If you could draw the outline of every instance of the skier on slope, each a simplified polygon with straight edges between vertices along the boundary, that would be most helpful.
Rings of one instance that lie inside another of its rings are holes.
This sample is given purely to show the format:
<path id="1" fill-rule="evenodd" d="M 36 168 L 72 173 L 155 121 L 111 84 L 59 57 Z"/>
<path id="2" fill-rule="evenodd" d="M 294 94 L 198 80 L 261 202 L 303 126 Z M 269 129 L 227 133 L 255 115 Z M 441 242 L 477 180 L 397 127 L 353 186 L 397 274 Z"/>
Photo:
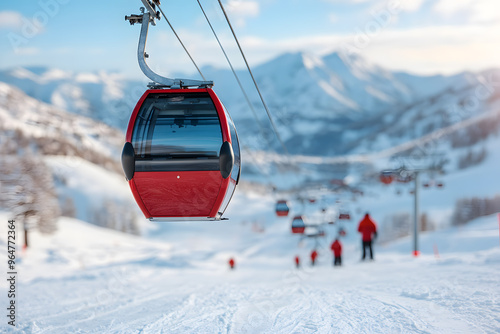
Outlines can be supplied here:
<path id="1" fill-rule="evenodd" d="M 296 268 L 300 268 L 300 259 L 298 255 L 296 256 L 295 257 L 295 262 Z"/>
<path id="2" fill-rule="evenodd" d="M 317 251 L 315 250 L 313 250 L 311 254 L 311 265 L 314 266 L 315 264 L 316 259 L 318 255 Z"/>
<path id="3" fill-rule="evenodd" d="M 230 258 L 228 262 L 228 263 L 230 267 L 230 269 L 234 269 L 235 267 L 235 260 L 232 258 Z"/>
<path id="4" fill-rule="evenodd" d="M 334 266 L 341 266 L 341 262 L 342 246 L 340 242 L 337 237 L 331 246 L 331 250 L 333 251 L 334 255 Z"/>
<path id="5" fill-rule="evenodd" d="M 362 260 L 364 260 L 366 256 L 366 249 L 368 248 L 370 252 L 370 259 L 373 260 L 372 240 L 377 237 L 377 227 L 375 222 L 371 218 L 368 212 L 367 212 L 364 217 L 360 222 L 358 228 L 358 232 L 362 234 L 362 247 L 363 249 Z"/>

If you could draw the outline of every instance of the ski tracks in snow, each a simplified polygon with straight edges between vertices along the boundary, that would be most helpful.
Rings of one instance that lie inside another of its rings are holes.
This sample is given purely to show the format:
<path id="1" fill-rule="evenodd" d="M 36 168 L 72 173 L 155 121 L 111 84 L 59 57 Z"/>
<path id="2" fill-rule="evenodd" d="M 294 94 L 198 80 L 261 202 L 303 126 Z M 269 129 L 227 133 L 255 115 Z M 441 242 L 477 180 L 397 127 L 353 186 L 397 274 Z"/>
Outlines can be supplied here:
<path id="1" fill-rule="evenodd" d="M 117 252 L 120 257 L 107 263 L 90 253 L 91 247 L 81 248 L 80 252 L 87 257 L 87 265 L 69 265 L 48 246 L 49 263 L 32 255 L 31 262 L 24 260 L 25 279 L 19 282 L 19 318 L 14 333 L 110 333 L 114 334 L 151 333 L 335 333 L 500 333 L 500 300 L 498 290 L 500 282 L 500 253 L 498 249 L 469 254 L 454 253 L 437 261 L 432 255 L 413 259 L 405 255 L 380 252 L 376 262 L 360 262 L 355 258 L 346 257 L 342 268 L 332 268 L 330 261 L 312 267 L 304 265 L 300 270 L 293 268 L 289 257 L 282 255 L 276 258 L 260 256 L 241 257 L 236 270 L 228 270 L 227 263 L 228 253 L 223 250 L 215 256 L 207 256 L 188 261 L 190 253 L 172 254 L 159 245 L 157 250 L 145 246 L 139 249 L 133 243 L 128 250 Z M 60 248 L 73 249 L 71 244 Z M 34 276 L 35 268 L 41 273 Z M 71 257 L 67 251 L 63 257 Z M 49 267 L 51 272 L 41 271 Z M 102 248 L 106 250 L 107 240 Z M 73 259 L 79 258 L 75 252 Z"/>

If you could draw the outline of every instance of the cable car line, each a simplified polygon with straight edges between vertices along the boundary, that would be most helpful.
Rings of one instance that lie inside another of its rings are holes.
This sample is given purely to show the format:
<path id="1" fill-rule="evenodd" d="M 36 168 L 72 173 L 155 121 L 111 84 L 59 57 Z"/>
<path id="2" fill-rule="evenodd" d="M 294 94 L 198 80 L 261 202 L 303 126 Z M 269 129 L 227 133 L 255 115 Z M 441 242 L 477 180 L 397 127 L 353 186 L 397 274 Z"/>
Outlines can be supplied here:
<path id="1" fill-rule="evenodd" d="M 207 22 L 211 29 L 214 36 L 217 41 L 220 48 L 223 53 L 230 68 L 240 88 L 249 107 L 260 130 L 262 134 L 262 137 L 266 140 L 270 147 L 272 147 L 272 143 L 269 137 L 265 135 L 265 131 L 267 130 L 259 119 L 254 107 L 249 98 L 247 93 L 240 80 L 229 57 L 218 36 L 200 1 L 201 0 L 197 0 L 197 1 L 202 12 L 205 17 Z M 264 173 L 264 170 L 259 169 L 260 174 L 264 176 L 266 179 L 271 180 L 271 177 L 269 173 Z M 242 146 L 242 148 L 246 153 L 246 155 L 252 156 L 251 151 L 246 146 Z"/>
<path id="2" fill-rule="evenodd" d="M 216 40 L 217 40 L 218 44 L 222 51 L 239 86 L 243 94 L 246 101 L 249 106 L 256 121 L 259 127 L 262 129 L 263 127 L 251 102 L 232 64 L 224 48 L 221 43 L 221 42 L 212 25 L 202 5 L 201 4 L 200 0 L 197 0 L 201 10 L 205 16 L 206 20 L 210 27 Z"/>
<path id="3" fill-rule="evenodd" d="M 237 44 L 240 52 L 245 62 L 247 68 L 262 102 L 272 126 L 273 130 L 283 149 L 288 157 L 289 153 L 275 125 L 274 121 L 266 104 L 248 63 L 230 22 L 222 4 L 223 3 L 219 3 L 229 26 Z M 239 79 L 229 58 L 208 17 L 199 0 L 197 0 L 200 7 L 227 61 L 248 104 L 259 127 L 262 132 L 266 130 L 259 120 L 256 112 L 244 88 Z M 167 23 L 186 53 L 189 57 L 203 79 L 206 80 L 200 69 L 175 30 L 160 6 L 159 1 L 153 1 L 154 5 L 156 5 L 167 22 Z M 269 143 L 270 143 L 269 138 L 264 136 Z M 268 177 L 270 176 L 266 175 L 264 176 Z M 158 15 L 157 14 L 159 20 L 159 13 Z"/>
<path id="4" fill-rule="evenodd" d="M 275 125 L 274 121 L 261 93 L 260 89 L 257 83 L 240 44 L 237 38 L 234 30 L 231 24 L 228 16 L 220 0 L 218 0 L 219 4 L 224 15 L 227 23 L 230 29 L 244 61 L 258 93 L 261 101 L 265 109 L 273 130 L 282 147 L 289 164 L 294 165 L 290 158 L 290 155 Z M 258 119 L 254 114 L 260 127 L 263 132 L 266 130 L 261 124 Z M 262 136 L 270 143 L 270 139 L 265 135 Z M 262 174 L 266 177 L 270 179 L 270 175 L 266 174 Z M 218 41 L 219 41 L 215 32 L 212 27 L 212 30 Z M 299 170 L 300 166 L 296 165 Z M 218 42 L 222 49 L 222 45 Z M 212 26 L 209 21 L 209 25 Z M 208 19 L 204 12 L 206 18 Z M 242 88 L 243 92 L 245 90 Z M 224 51 L 223 49 L 224 54 L 226 54 Z M 259 171 L 262 173 L 262 170 Z M 251 105 L 249 101 L 250 107 Z"/>
<path id="5" fill-rule="evenodd" d="M 271 148 L 272 144 L 270 139 L 265 134 L 265 129 L 263 125 L 259 119 L 254 107 L 253 106 L 244 87 L 243 86 L 227 54 L 212 24 L 199 0 L 197 0 L 201 10 L 205 16 L 206 20 L 212 31 L 214 36 L 217 41 L 219 46 L 222 51 L 229 66 L 240 88 L 249 107 L 260 130 L 263 136 L 268 143 Z M 259 169 L 259 172 L 266 178 L 270 180 L 271 178 L 269 173 L 265 173 Z M 242 148 L 246 153 L 248 155 L 252 155 L 251 151 L 246 146 L 242 146 Z"/>
<path id="6" fill-rule="evenodd" d="M 240 88 L 249 107 L 260 130 L 270 147 L 272 147 L 270 139 L 264 135 L 265 128 L 259 119 L 254 107 L 249 98 L 247 93 L 240 80 L 230 60 L 228 55 L 221 42 L 200 1 L 201 0 L 197 0 L 197 1 L 202 12 L 205 17 L 208 24 L 214 36 L 217 41 L 220 48 L 223 53 L 228 64 Z M 242 149 L 247 153 L 245 154 L 251 156 L 252 154 L 249 148 L 242 144 Z M 263 176 L 269 180 L 271 179 L 269 173 L 265 173 L 259 169 L 259 171 Z"/>
<path id="7" fill-rule="evenodd" d="M 265 131 L 265 129 L 258 117 L 256 112 L 239 78 L 234 69 L 234 67 L 221 43 L 219 38 L 212 25 L 206 13 L 199 0 L 197 0 L 200 7 L 221 49 L 228 63 L 247 102 L 250 108 L 255 119 L 257 124 L 261 130 L 261 131 Z M 187 49 L 182 42 L 180 38 L 174 29 L 172 25 L 160 7 L 158 2 L 155 2 L 155 4 L 159 9 L 161 13 L 169 25 L 175 35 L 195 66 L 202 77 L 206 80 L 193 59 Z M 246 146 L 241 147 L 248 153 L 250 152 Z M 271 144 L 268 137 L 264 136 L 269 143 Z M 264 174 L 265 178 L 269 178 L 269 175 Z"/>
<path id="8" fill-rule="evenodd" d="M 290 159 L 290 155 L 275 125 L 274 121 L 261 93 L 260 89 L 257 83 L 244 53 L 227 14 L 220 0 L 218 0 L 219 4 L 224 15 L 227 23 L 230 29 L 244 61 L 258 93 L 262 103 L 266 111 L 268 117 L 272 126 L 274 132 L 282 147 L 288 161 L 289 165 L 295 165 L 300 171 L 301 167 Z M 246 94 L 244 89 L 241 85 L 239 80 L 218 37 L 211 24 L 199 0 L 197 0 L 204 15 L 211 28 L 213 33 L 219 44 L 239 84 L 251 108 L 258 123 L 262 130 L 265 130 L 259 121 Z M 269 175 L 264 174 L 264 176 L 269 177 Z M 268 140 L 267 136 L 263 136 L 267 139 Z M 259 171 L 262 173 L 262 170 Z"/>
<path id="9" fill-rule="evenodd" d="M 204 76 L 196 63 L 184 44 L 178 35 L 170 22 L 167 17 L 164 13 L 159 4 L 159 0 L 156 4 L 163 17 L 164 17 L 166 22 L 167 22 L 171 29 L 174 34 L 183 48 L 186 53 L 199 73 L 203 79 L 204 80 L 206 80 Z"/>
<path id="10" fill-rule="evenodd" d="M 237 38 L 234 30 L 232 26 L 222 3 L 221 0 L 217 0 L 223 13 L 234 38 L 238 46 L 240 52 L 244 61 L 258 93 L 261 101 L 266 111 L 267 115 L 269 119 L 274 132 L 287 156 L 289 155 L 288 151 L 277 129 L 270 112 L 265 102 L 257 83 L 255 79 L 252 71 L 248 63 L 245 55 Z"/>

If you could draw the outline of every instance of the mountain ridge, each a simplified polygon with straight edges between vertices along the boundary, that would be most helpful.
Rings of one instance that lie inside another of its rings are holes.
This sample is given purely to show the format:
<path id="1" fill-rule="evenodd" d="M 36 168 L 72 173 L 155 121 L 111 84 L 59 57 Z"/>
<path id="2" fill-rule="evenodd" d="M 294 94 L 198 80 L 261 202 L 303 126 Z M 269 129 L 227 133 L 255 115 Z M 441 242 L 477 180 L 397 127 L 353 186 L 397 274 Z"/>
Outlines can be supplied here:
<path id="1" fill-rule="evenodd" d="M 255 67 L 254 74 L 280 133 L 291 153 L 296 154 L 331 156 L 368 151 L 385 136 L 390 136 L 388 145 L 398 145 L 426 134 L 430 128 L 450 125 L 444 121 L 463 108 L 464 101 L 476 95 L 475 91 L 488 75 L 498 74 L 499 70 L 484 71 L 479 73 L 464 72 L 449 76 L 420 76 L 402 72 L 392 72 L 369 62 L 359 55 L 334 53 L 321 57 L 302 52 L 283 54 L 268 62 Z M 68 111 L 96 119 L 124 131 L 133 108 L 146 87 L 148 81 L 130 80 L 115 72 L 78 73 L 40 67 L 0 71 L 0 81 L 16 86 L 30 96 Z M 214 89 L 233 116 L 242 140 L 252 149 L 267 150 L 277 150 L 280 145 L 274 141 L 269 122 L 250 77 L 245 71 L 237 71 L 258 116 L 258 122 L 249 111 L 249 107 L 229 70 L 205 67 L 205 77 L 215 80 Z M 490 98 L 477 100 L 475 113 L 490 110 Z M 440 116 L 431 115 L 421 108 L 431 109 Z M 425 118 L 424 114 L 433 119 L 435 124 L 431 125 Z M 371 143 L 363 143 L 365 138 L 371 138 Z M 411 133 L 410 137 L 398 135 L 402 133 Z M 259 128 L 258 123 L 265 124 L 265 129 Z M 332 144 L 317 146 L 318 142 Z M 190 77 L 179 73 L 176 77 Z"/>

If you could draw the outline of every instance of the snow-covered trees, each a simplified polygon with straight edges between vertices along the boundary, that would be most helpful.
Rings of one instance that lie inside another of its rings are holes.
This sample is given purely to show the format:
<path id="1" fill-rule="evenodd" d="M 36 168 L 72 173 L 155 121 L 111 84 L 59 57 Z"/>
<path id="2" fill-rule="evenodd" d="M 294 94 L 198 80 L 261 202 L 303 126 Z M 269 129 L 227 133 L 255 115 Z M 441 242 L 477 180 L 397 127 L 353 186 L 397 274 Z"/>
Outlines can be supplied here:
<path id="1" fill-rule="evenodd" d="M 98 206 L 91 207 L 90 218 L 90 222 L 96 225 L 113 229 L 127 233 L 138 235 L 140 234 L 139 228 L 137 224 L 137 210 L 126 203 L 117 202 L 117 200 L 107 199 Z"/>
<path id="2" fill-rule="evenodd" d="M 496 196 L 491 198 L 480 198 L 476 197 L 470 198 L 464 198 L 457 201 L 455 205 L 455 209 L 452 216 L 452 225 L 463 225 L 472 220 L 479 217 L 488 215 L 493 214 L 500 211 L 500 195 Z"/>
<path id="3" fill-rule="evenodd" d="M 60 214 L 60 210 L 53 184 L 52 175 L 50 171 L 45 165 L 40 157 L 30 156 L 2 156 L 0 163 L 1 175 L 0 173 L 1 196 L 0 205 L 9 209 L 17 222 L 28 228 L 32 227 L 36 227 L 43 233 L 50 233 L 56 230 L 56 221 Z"/>

